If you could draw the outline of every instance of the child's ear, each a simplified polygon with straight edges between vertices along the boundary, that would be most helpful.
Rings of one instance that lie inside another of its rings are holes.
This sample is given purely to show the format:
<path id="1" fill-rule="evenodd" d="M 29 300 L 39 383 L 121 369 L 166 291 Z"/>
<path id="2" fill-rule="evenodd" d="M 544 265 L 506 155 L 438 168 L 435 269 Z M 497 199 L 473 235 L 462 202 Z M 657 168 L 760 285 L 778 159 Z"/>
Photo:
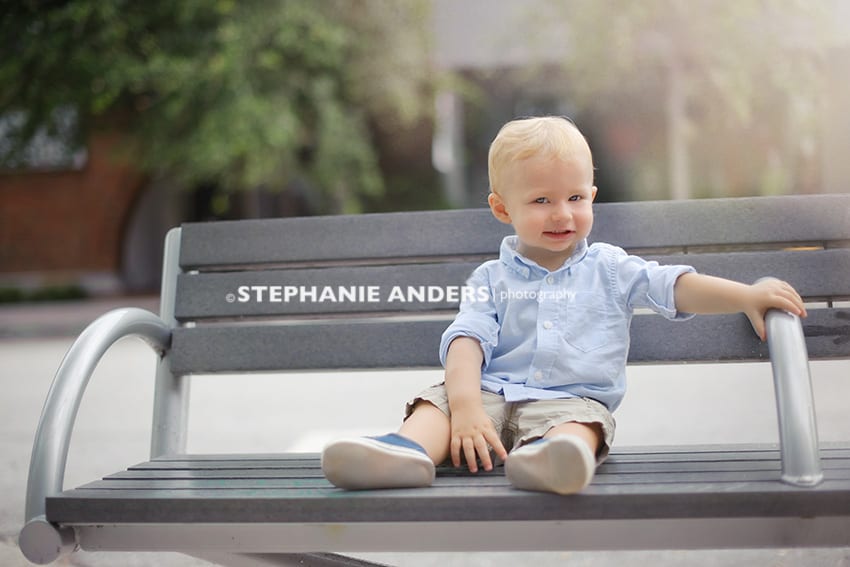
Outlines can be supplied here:
<path id="1" fill-rule="evenodd" d="M 504 223 L 511 224 L 510 216 L 501 197 L 496 192 L 491 192 L 488 197 L 488 201 L 491 211 L 495 218 Z"/>
<path id="2" fill-rule="evenodd" d="M 591 201 L 594 202 L 597 195 L 598 188 L 595 186 L 593 186 L 592 189 Z"/>

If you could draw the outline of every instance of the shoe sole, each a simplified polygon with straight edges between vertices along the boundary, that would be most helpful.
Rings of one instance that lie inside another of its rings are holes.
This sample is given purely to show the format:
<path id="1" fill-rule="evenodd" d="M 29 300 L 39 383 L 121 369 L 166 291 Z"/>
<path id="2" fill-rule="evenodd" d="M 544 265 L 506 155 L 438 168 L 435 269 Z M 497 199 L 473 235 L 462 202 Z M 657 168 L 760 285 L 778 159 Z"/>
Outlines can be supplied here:
<path id="1" fill-rule="evenodd" d="M 579 444 L 584 441 L 567 437 L 555 437 L 543 443 L 523 447 L 510 454 L 505 464 L 506 476 L 514 487 L 525 490 L 553 492 L 564 495 L 578 493 L 589 484 L 595 471 L 595 460 L 589 448 Z"/>
<path id="2" fill-rule="evenodd" d="M 322 470 L 327 480 L 337 487 L 352 490 L 387 488 L 410 488 L 431 486 L 435 476 L 435 467 L 430 458 L 417 450 L 393 445 L 374 440 L 361 438 L 340 440 L 327 445 L 322 454 L 321 462 Z"/>

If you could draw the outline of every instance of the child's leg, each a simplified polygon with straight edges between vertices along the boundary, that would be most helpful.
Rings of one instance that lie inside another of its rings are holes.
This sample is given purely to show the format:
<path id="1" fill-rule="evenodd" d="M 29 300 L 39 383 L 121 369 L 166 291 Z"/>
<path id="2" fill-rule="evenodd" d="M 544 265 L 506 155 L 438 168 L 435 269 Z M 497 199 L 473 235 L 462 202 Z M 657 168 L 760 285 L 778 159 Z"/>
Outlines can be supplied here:
<path id="1" fill-rule="evenodd" d="M 415 405 L 412 413 L 403 423 L 398 432 L 399 435 L 412 440 L 419 444 L 423 448 L 434 463 L 439 464 L 446 460 L 449 454 L 449 449 L 451 430 L 450 419 L 444 412 L 428 401 L 420 400 Z"/>
<path id="2" fill-rule="evenodd" d="M 590 423 L 568 422 L 553 427 L 547 431 L 543 438 L 550 439 L 559 435 L 573 435 L 583 440 L 594 455 L 597 455 L 604 440 L 604 435 L 602 426 L 599 422 Z"/>
<path id="3" fill-rule="evenodd" d="M 569 399 L 532 402 L 522 405 L 518 412 L 518 421 L 521 437 L 506 463 L 506 474 L 513 485 L 518 488 L 568 494 L 579 492 L 589 484 L 595 472 L 597 461 L 605 458 L 613 438 L 614 420 L 607 408 L 592 400 Z"/>
<path id="4" fill-rule="evenodd" d="M 409 415 L 398 432 L 378 437 L 360 437 L 339 439 L 328 444 L 322 452 L 322 470 L 328 480 L 337 487 L 348 489 L 368 489 L 430 486 L 435 476 L 435 464 L 444 461 L 449 452 L 450 422 L 448 416 L 429 401 L 418 399 L 408 407 Z"/>

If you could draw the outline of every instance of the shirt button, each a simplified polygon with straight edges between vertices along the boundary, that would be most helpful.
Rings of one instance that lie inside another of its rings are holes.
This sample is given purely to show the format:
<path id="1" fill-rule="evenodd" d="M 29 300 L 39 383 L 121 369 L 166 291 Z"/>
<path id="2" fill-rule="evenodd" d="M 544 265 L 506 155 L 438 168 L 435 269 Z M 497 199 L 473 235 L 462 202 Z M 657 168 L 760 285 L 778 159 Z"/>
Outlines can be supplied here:
<path id="1" fill-rule="evenodd" d="M 540 371 L 536 371 L 533 375 L 534 379 L 538 380 L 542 379 L 543 375 L 544 374 Z"/>
<path id="2" fill-rule="evenodd" d="M 553 325 L 553 323 L 552 322 L 547 320 L 548 321 L 544 321 L 542 325 L 543 325 L 544 329 L 552 329 Z"/>
<path id="3" fill-rule="evenodd" d="M 551 276 L 547 276 L 546 281 L 546 283 L 550 284 L 554 284 L 554 277 L 550 275 Z"/>

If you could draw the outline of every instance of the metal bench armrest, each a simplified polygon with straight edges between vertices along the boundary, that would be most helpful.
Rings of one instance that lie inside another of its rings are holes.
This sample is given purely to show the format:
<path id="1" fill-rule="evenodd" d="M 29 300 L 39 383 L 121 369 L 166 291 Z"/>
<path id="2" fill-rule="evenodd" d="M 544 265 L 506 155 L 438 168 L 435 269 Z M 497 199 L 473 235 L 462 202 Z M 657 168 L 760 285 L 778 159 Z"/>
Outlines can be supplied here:
<path id="1" fill-rule="evenodd" d="M 787 312 L 773 309 L 766 313 L 767 339 L 773 371 L 782 457 L 782 481 L 797 486 L 814 486 L 824 480 L 819 453 L 817 428 L 808 356 L 801 321 L 797 316 Z"/>
<path id="2" fill-rule="evenodd" d="M 29 470 L 26 501 L 26 525 L 21 533 L 21 548 L 27 553 L 28 543 L 40 548 L 36 540 L 50 539 L 50 526 L 44 519 L 46 497 L 62 492 L 66 464 L 71 435 L 81 400 L 93 371 L 107 350 L 119 339 L 130 336 L 136 336 L 144 340 L 162 357 L 170 346 L 171 328 L 159 317 L 148 311 L 136 308 L 123 308 L 108 312 L 91 323 L 80 335 L 67 352 L 58 370 L 47 396 L 36 433 Z M 56 531 L 55 535 L 63 547 L 69 544 L 68 534 Z M 32 560 L 45 559 L 33 548 L 34 557 L 26 556 Z"/>

